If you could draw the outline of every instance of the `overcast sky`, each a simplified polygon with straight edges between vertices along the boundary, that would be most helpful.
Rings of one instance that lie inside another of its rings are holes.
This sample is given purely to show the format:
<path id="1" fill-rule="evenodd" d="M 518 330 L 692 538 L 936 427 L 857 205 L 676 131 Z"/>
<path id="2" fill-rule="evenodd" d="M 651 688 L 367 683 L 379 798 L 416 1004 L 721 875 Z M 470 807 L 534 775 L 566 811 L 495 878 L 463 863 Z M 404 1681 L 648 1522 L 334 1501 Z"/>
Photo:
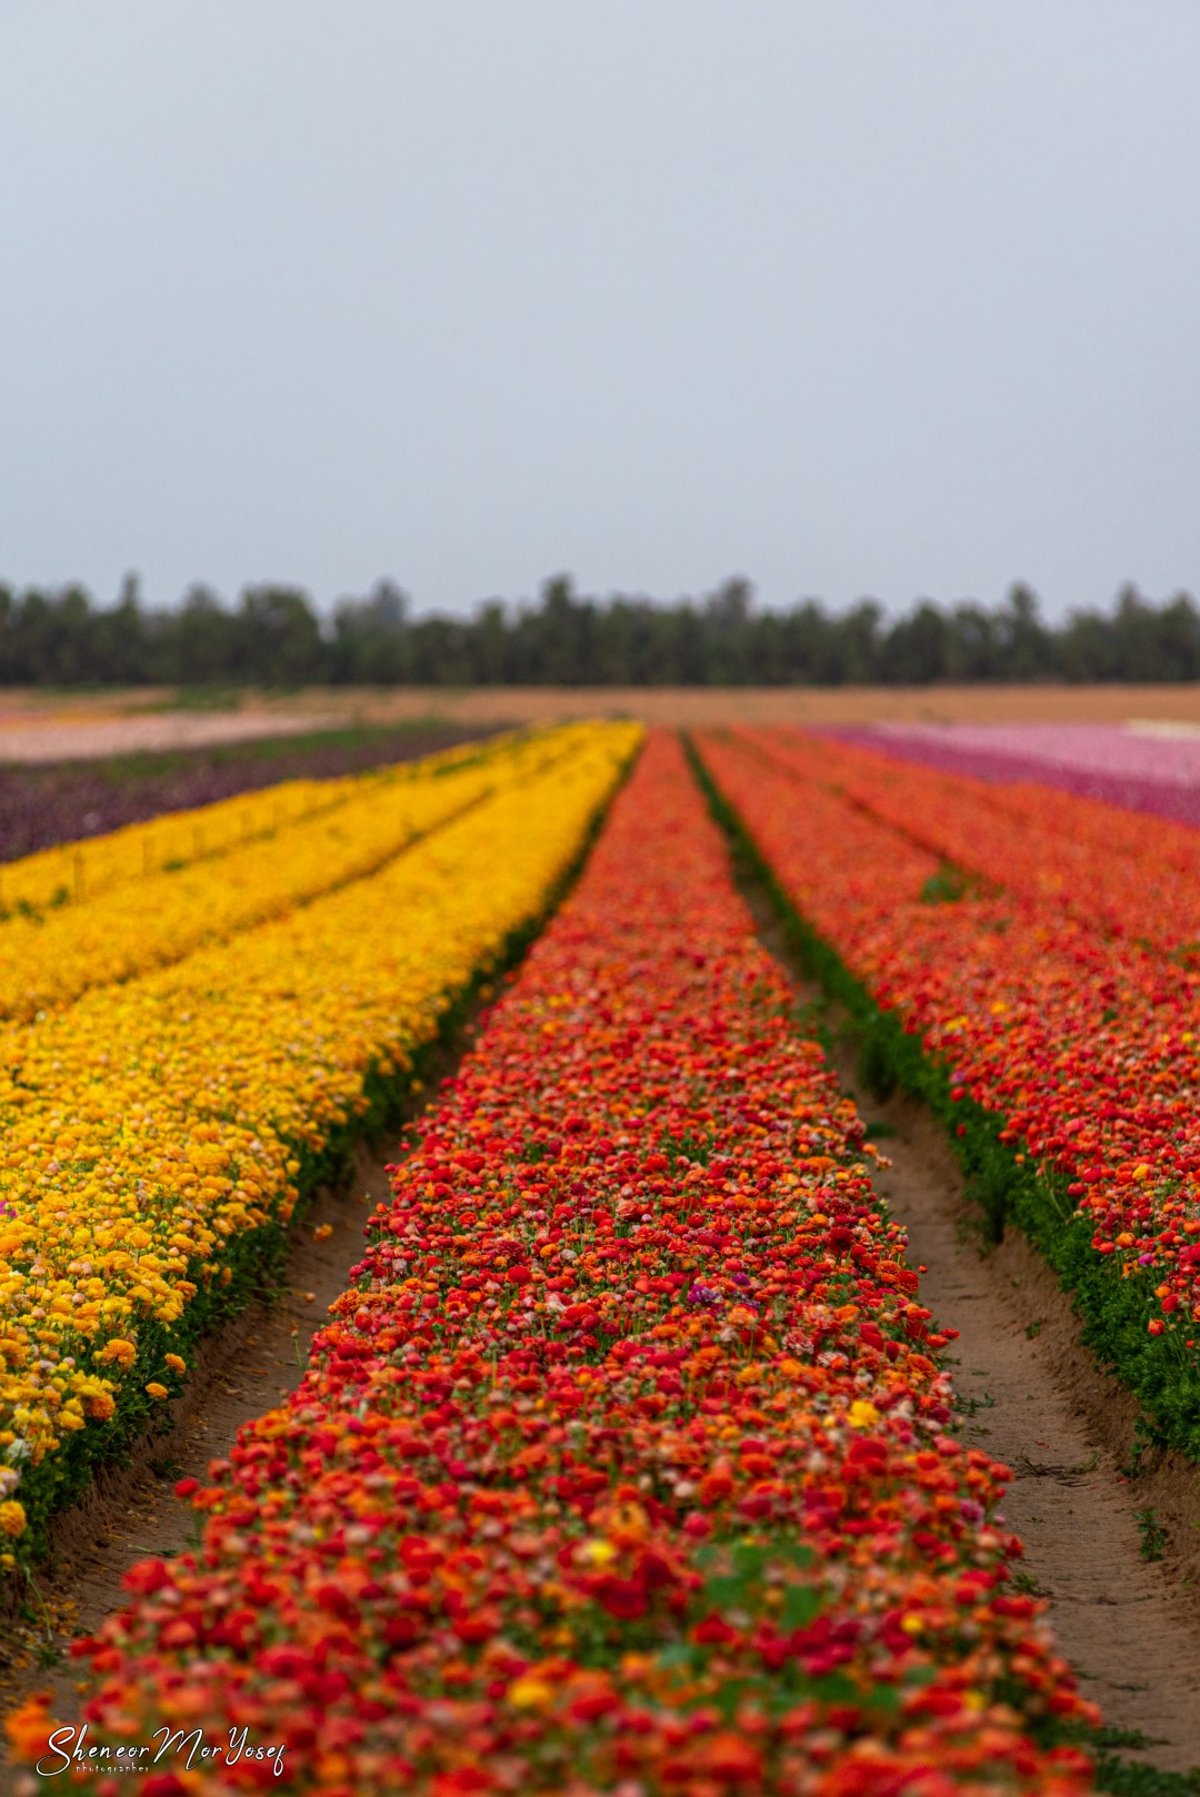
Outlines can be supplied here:
<path id="1" fill-rule="evenodd" d="M 286 0 L 4 1 L 0 8 L 0 383 L 0 578 L 24 584 L 82 579 L 104 601 L 135 568 L 152 603 L 171 603 L 197 578 L 228 595 L 265 578 L 302 583 L 322 605 L 391 574 L 423 609 L 533 594 L 549 573 L 570 570 L 584 590 L 678 596 L 745 572 L 765 602 L 1000 598 L 1016 576 L 1032 582 L 1051 613 L 1108 600 L 1127 578 L 1155 596 L 1200 585 L 1200 11 L 1195 0 Z"/>

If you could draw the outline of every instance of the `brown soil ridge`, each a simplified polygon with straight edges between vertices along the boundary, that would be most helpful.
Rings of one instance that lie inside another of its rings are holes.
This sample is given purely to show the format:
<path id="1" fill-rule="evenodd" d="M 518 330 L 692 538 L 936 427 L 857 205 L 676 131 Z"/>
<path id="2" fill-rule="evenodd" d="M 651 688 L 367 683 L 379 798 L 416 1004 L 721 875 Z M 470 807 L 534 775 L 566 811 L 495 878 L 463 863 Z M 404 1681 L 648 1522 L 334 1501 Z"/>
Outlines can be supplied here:
<path id="1" fill-rule="evenodd" d="M 1200 682 L 1063 684 L 1048 681 L 1025 683 L 937 683 L 920 686 L 598 686 L 372 687 L 310 688 L 281 697 L 246 689 L 226 711 L 193 713 L 147 707 L 170 707 L 173 688 L 114 689 L 99 696 L 40 695 L 31 689 L 0 688 L 0 760 L 47 760 L 141 749 L 190 746 L 355 723 L 383 724 L 432 718 L 465 726 L 542 723 L 593 716 L 625 716 L 673 728 L 738 724 L 869 725 L 881 723 L 1117 723 L 1131 719 L 1200 723 Z"/>
<path id="2" fill-rule="evenodd" d="M 338 700 L 374 723 L 432 714 L 470 724 L 503 717 L 528 723 L 578 717 L 620 715 L 675 728 L 742 723 L 812 725 L 899 723 L 1119 723 L 1133 718 L 1200 723 L 1200 683 L 1070 685 L 1042 682 L 1021 685 L 940 683 L 925 686 L 535 687 L 347 689 Z"/>

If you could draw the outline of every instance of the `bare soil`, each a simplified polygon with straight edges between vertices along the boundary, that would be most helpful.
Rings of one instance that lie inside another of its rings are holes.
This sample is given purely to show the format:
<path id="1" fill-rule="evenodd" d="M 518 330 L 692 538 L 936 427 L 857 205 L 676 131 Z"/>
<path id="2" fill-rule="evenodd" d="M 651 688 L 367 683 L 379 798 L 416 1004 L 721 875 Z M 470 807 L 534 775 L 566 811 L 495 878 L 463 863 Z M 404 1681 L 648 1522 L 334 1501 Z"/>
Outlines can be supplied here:
<path id="1" fill-rule="evenodd" d="M 1144 1453 L 1131 1477 L 1136 1401 L 1080 1342 L 1078 1321 L 1053 1271 L 1024 1237 L 1010 1230 L 999 1246 L 984 1248 L 978 1211 L 964 1196 L 960 1166 L 939 1123 L 925 1106 L 902 1094 L 882 1105 L 854 1093 L 866 1118 L 883 1120 L 895 1133 L 878 1144 L 892 1163 L 878 1187 L 909 1232 L 911 1262 L 923 1266 L 924 1301 L 941 1321 L 959 1329 L 954 1374 L 961 1436 L 1012 1467 L 1016 1475 L 1004 1507 L 1005 1522 L 1025 1543 L 1024 1577 L 1049 1601 L 1050 1621 L 1086 1695 L 1099 1704 L 1107 1726 L 1143 1731 L 1153 1745 L 1138 1756 L 1166 1770 L 1184 1771 L 1200 1764 L 1200 1620 L 1196 1600 L 1200 1562 L 1200 1470 L 1172 1451 Z"/>
<path id="2" fill-rule="evenodd" d="M 257 708 L 247 710 L 211 712 L 170 711 L 145 715 L 117 716 L 95 711 L 72 711 L 41 716 L 0 712 L 0 762 L 36 764 L 168 750 L 191 749 L 274 736 L 296 735 L 345 723 L 345 715 L 336 711 L 276 711 Z"/>
<path id="3" fill-rule="evenodd" d="M 1131 718 L 1200 722 L 1200 684 L 1074 686 L 1042 684 L 1021 686 L 943 685 L 920 687 L 708 687 L 561 688 L 529 687 L 394 689 L 388 692 L 347 692 L 341 700 L 375 720 L 436 714 L 459 721 L 479 722 L 502 718 L 541 722 L 565 717 L 624 715 L 676 728 L 737 723 L 872 724 L 886 721 L 920 723 L 1120 722 Z"/>
<path id="4" fill-rule="evenodd" d="M 117 689 L 102 695 L 43 694 L 31 689 L 0 689 L 0 760 L 42 761 L 204 745 L 360 722 L 387 723 L 434 717 L 464 725 L 533 723 L 588 716 L 633 716 L 650 723 L 681 727 L 738 723 L 873 724 L 886 721 L 909 723 L 1117 723 L 1131 718 L 1200 723 L 1200 683 L 1073 685 L 1041 683 L 1025 685 L 937 685 L 917 687 L 493 687 L 313 688 L 283 696 L 250 691 L 234 696 L 227 711 L 151 709 L 172 704 L 172 689 Z"/>

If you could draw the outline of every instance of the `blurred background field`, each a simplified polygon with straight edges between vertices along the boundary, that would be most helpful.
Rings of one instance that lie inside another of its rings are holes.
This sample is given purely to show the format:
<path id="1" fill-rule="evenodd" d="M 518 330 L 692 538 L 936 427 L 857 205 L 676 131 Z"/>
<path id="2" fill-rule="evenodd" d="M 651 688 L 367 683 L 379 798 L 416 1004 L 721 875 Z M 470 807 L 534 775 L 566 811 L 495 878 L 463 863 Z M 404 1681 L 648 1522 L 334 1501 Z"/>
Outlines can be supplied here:
<path id="1" fill-rule="evenodd" d="M 904 725 L 1122 724 L 1141 721 L 1200 725 L 1200 683 L 1121 683 L 1083 685 L 1049 683 L 897 686 L 641 686 L 327 687 L 268 693 L 251 689 L 135 688 L 81 693 L 18 688 L 0 689 L 0 763 L 46 763 L 253 743 L 256 739 L 311 736 L 383 727 L 469 734 L 485 728 L 587 716 L 629 715 L 649 722 L 680 726 L 745 722 L 806 724 L 814 727 Z"/>

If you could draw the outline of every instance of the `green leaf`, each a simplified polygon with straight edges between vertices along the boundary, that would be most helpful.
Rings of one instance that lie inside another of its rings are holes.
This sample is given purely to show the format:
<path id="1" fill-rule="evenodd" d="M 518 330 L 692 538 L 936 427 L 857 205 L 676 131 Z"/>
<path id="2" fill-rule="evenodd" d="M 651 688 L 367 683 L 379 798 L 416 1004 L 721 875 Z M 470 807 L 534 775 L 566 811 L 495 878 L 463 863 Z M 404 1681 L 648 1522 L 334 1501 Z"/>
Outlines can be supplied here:
<path id="1" fill-rule="evenodd" d="M 706 1580 L 703 1589 L 705 1603 L 715 1609 L 723 1609 L 728 1606 L 736 1605 L 746 1594 L 748 1580 L 735 1574 L 733 1575 L 719 1575 Z"/>
<path id="2" fill-rule="evenodd" d="M 822 1607 L 822 1593 L 811 1587 L 797 1585 L 786 1588 L 779 1616 L 779 1625 L 782 1631 L 790 1631 L 808 1626 L 819 1613 Z"/>
<path id="3" fill-rule="evenodd" d="M 767 1560 L 767 1549 L 759 1543 L 739 1542 L 734 1546 L 732 1558 L 735 1569 L 746 1579 L 755 1579 L 760 1578 Z"/>
<path id="4" fill-rule="evenodd" d="M 834 1704 L 862 1704 L 862 1694 L 857 1684 L 843 1673 L 835 1672 L 813 1680 L 812 1685 L 813 1695 L 825 1703 Z"/>

